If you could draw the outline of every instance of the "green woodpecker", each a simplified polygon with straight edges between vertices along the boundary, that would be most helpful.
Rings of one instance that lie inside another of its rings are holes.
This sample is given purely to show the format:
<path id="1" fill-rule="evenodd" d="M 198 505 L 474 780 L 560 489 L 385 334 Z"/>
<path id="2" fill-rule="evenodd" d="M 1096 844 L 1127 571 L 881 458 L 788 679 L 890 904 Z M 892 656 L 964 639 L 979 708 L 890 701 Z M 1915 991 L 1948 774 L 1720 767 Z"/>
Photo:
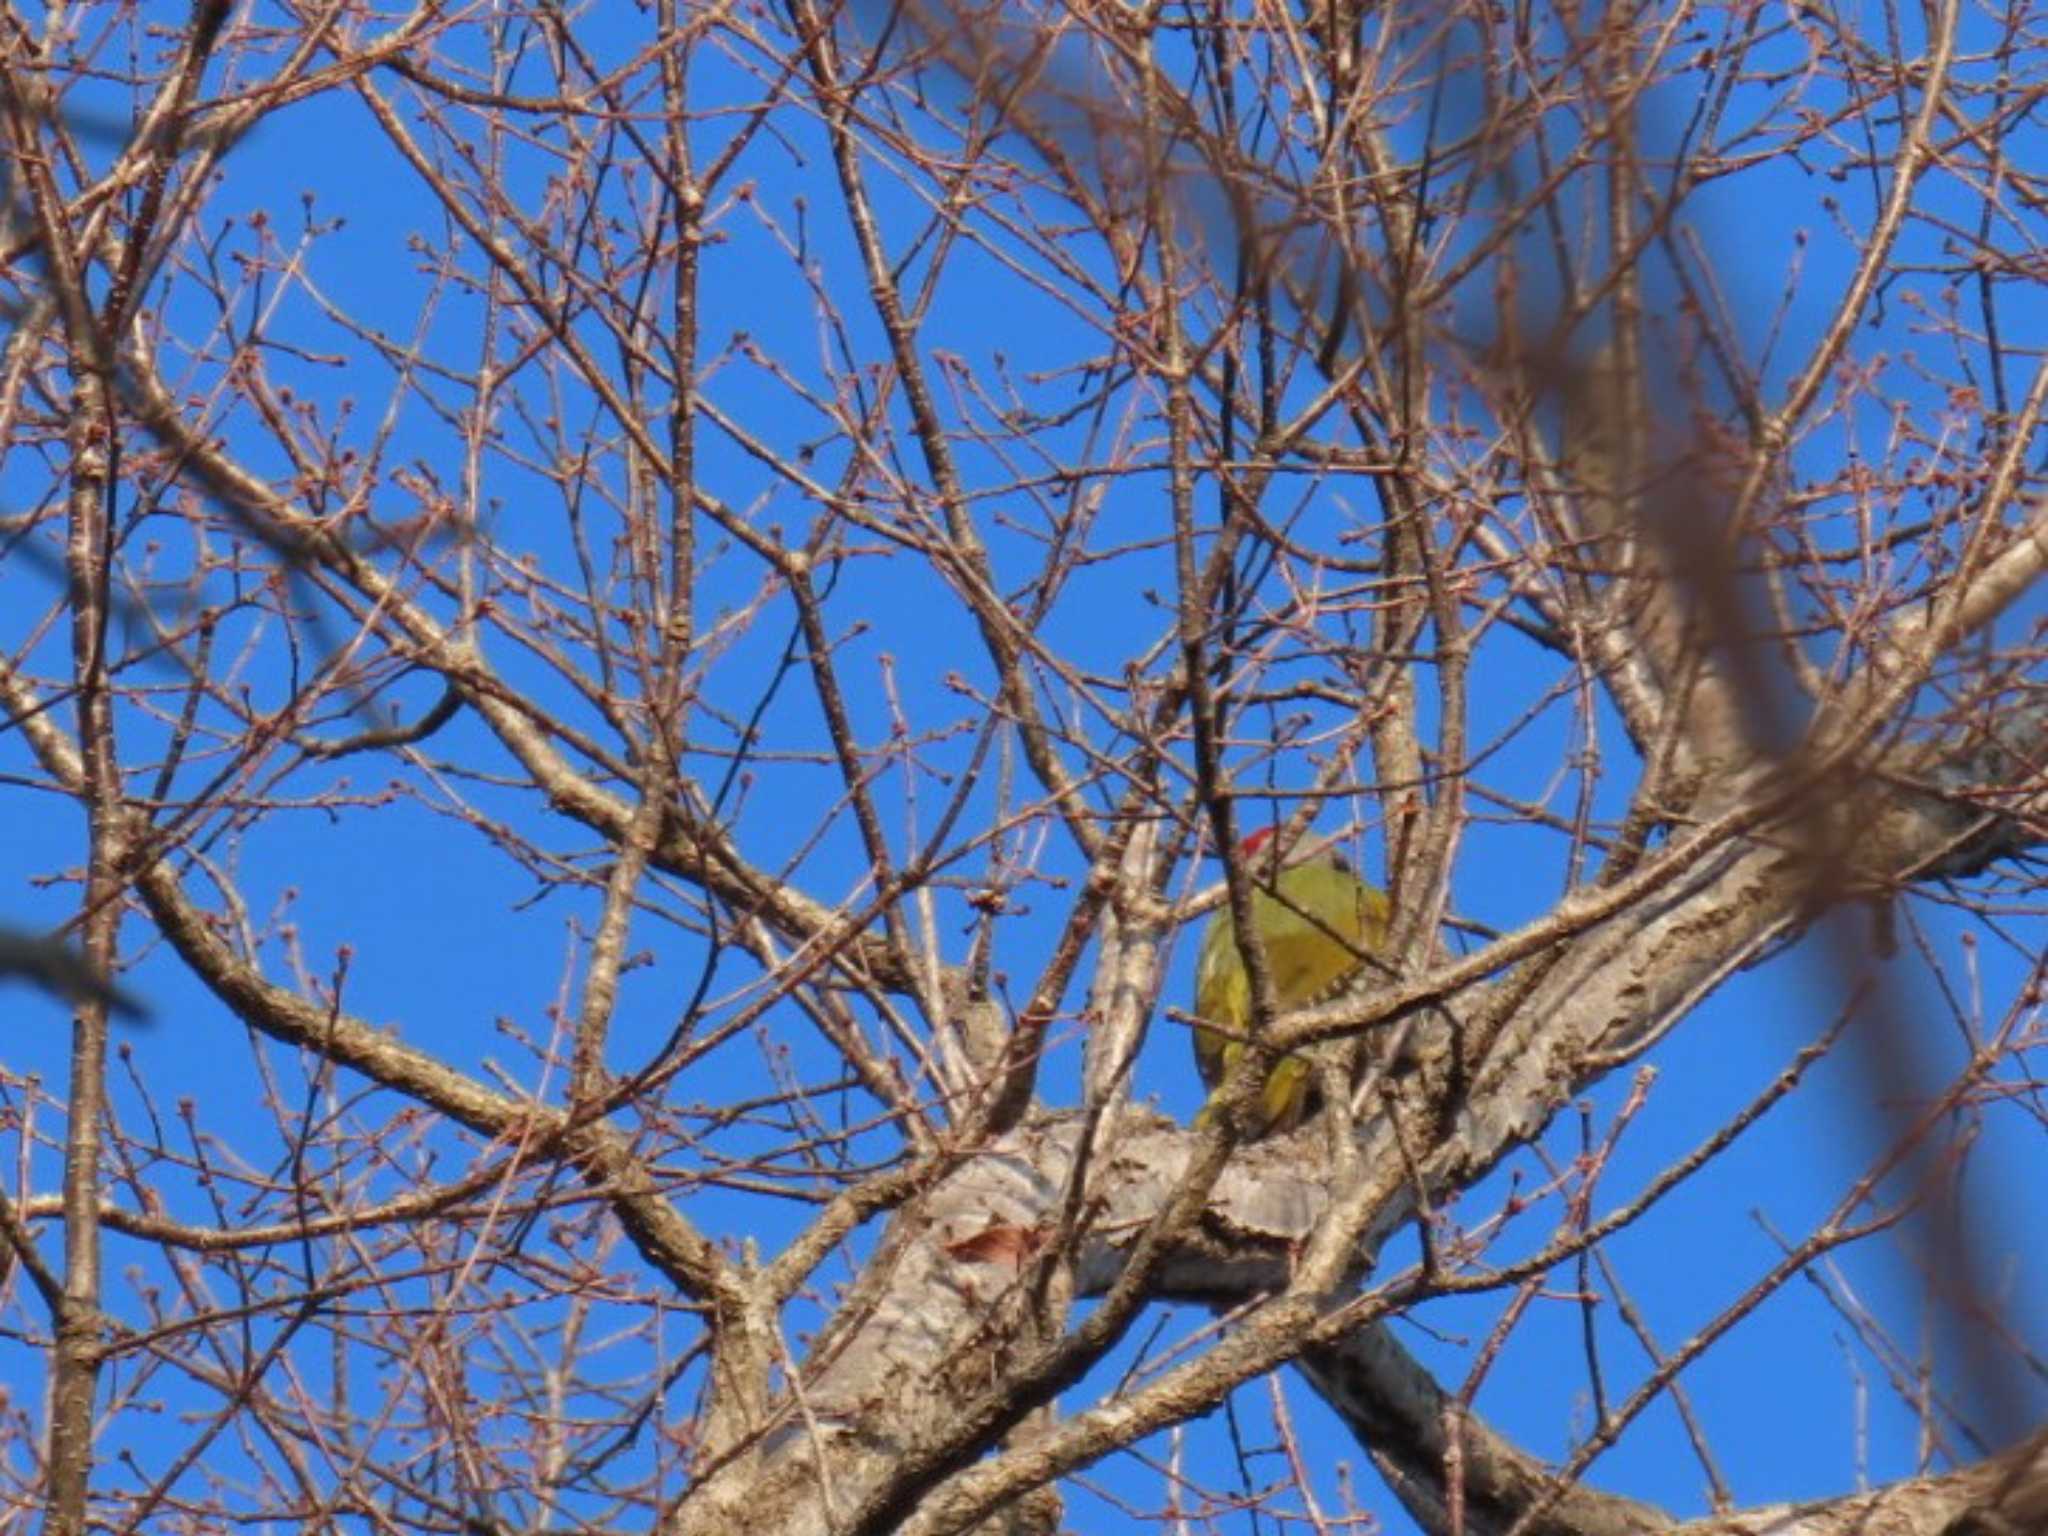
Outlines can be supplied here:
<path id="1" fill-rule="evenodd" d="M 1254 882 L 1252 915 L 1281 1010 L 1292 1010 L 1336 995 L 1385 940 L 1389 906 L 1383 894 L 1359 880 L 1334 850 L 1273 870 L 1271 854 L 1259 856 L 1275 830 L 1266 825 L 1243 839 L 1238 852 Z M 1253 1028 L 1250 976 L 1236 940 L 1230 911 L 1226 908 L 1213 915 L 1204 930 L 1197 966 L 1196 1014 L 1231 1033 L 1195 1027 L 1193 1037 L 1198 1068 L 1205 1083 L 1213 1089 L 1243 1052 L 1243 1039 Z M 1290 1055 L 1280 1060 L 1265 1080 L 1253 1133 L 1262 1136 L 1299 1125 L 1309 1110 L 1312 1072 L 1306 1059 Z"/>

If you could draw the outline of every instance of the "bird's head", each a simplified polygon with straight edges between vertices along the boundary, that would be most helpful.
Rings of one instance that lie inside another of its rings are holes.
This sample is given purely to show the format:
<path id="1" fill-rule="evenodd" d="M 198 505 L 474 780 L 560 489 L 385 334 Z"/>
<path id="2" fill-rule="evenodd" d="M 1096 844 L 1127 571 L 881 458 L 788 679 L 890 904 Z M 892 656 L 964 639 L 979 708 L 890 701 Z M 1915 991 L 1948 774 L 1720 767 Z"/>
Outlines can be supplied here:
<path id="1" fill-rule="evenodd" d="M 1268 879 L 1277 874 L 1280 864 L 1276 839 L 1277 826 L 1268 823 L 1255 828 L 1241 838 L 1237 846 L 1237 856 L 1240 867 Z M 1285 861 L 1290 864 L 1296 862 L 1296 851 Z"/>
<path id="2" fill-rule="evenodd" d="M 1239 859 L 1249 869 L 1271 868 L 1274 856 L 1271 846 L 1278 828 L 1269 823 L 1255 828 L 1239 840 L 1237 851 Z M 1311 835 L 1298 843 L 1283 861 L 1288 868 L 1306 863 L 1327 862 L 1341 869 L 1349 869 L 1350 863 L 1339 848 L 1330 845 L 1311 855 L 1308 850 L 1316 848 L 1318 840 Z"/>

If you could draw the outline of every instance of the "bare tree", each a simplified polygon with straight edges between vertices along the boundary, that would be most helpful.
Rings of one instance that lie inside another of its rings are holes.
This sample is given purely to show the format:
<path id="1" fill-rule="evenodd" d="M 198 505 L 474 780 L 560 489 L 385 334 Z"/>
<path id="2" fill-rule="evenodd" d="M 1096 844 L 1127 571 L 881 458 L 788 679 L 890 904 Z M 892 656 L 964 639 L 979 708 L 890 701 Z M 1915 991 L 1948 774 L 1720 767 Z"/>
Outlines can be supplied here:
<path id="1" fill-rule="evenodd" d="M 1594 1461 L 1676 1401 L 1714 1506 L 1694 1531 L 2001 1533 L 2048 1531 L 2040 1353 L 2013 1298 L 2041 1288 L 2042 1250 L 1968 1171 L 1981 1137 L 2042 1139 L 2043 583 L 2043 13 L 2026 5 L 1525 7 L 744 5 L 201 3 L 175 26 L 162 8 L 84 4 L 7 17 L 0 96 L 8 158 L 4 662 L 11 877 L 0 963 L 72 1005 L 68 1062 L 17 1025 L 5 1074 L 7 1326 L 47 1385 L 4 1420 L 6 1527 L 192 1530 L 1051 1532 L 1106 1462 L 1153 1490 L 1114 1527 L 1371 1529 L 1546 1536 L 1677 1529 L 1683 1513 L 1602 1489 Z M 1785 1508 L 1742 1508 L 1680 1377 L 1710 1351 L 1774 1390 L 1751 1314 L 1808 1279 L 1920 1424 L 1918 1475 Z M 1765 1113 L 1868 1143 L 1867 1169 L 1691 1337 L 1660 1344 L 1611 1248 L 1704 1187 L 1731 1210 L 1758 1203 L 1726 1167 Z M 1389 889 L 1392 935 L 1339 994 L 1286 1010 L 1254 934 L 1249 860 L 1201 861 L 1264 825 L 1290 847 L 1339 838 Z M 1634 1067 L 1748 966 L 1811 971 L 1807 1007 L 1754 1099 L 1632 1184 L 1611 1171 L 1674 1101 Z M 1592 1413 L 1559 1462 L 1487 1422 L 1474 1395 L 1553 1282 L 1636 1332 L 1635 1364 L 1588 1344 Z M 1187 925 L 1221 911 L 1245 944 L 1255 1005 L 1242 1056 L 1189 1130 Z M 1264 1378 L 1282 1468 L 1245 1487 L 1181 1436 Z M 1929 1345 L 1832 1278 L 1855 1244 L 1922 1266 Z M 1246 1135 L 1260 1079 L 1285 1052 L 1312 1061 L 1322 1111 L 1286 1136 Z M 1460 1296 L 1492 1309 L 1457 1378 L 1407 1325 Z M 1331 1506 L 1331 1439 L 1293 1428 L 1306 1391 L 1384 1479 Z M 1861 1130 L 1809 1079 L 1850 1068 Z"/>

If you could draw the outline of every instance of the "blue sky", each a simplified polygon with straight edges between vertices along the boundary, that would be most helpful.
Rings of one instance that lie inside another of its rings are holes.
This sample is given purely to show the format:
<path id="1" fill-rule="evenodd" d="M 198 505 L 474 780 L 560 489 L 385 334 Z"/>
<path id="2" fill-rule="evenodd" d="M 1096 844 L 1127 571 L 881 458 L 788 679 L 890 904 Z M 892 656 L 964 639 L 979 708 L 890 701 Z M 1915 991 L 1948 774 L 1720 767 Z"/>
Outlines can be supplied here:
<path id="1" fill-rule="evenodd" d="M 514 1035 L 545 1036 L 550 1008 L 579 973 L 597 902 L 589 888 L 541 889 L 494 845 L 487 819 L 587 867 L 604 851 L 525 792 L 473 777 L 451 790 L 379 757 L 355 757 L 290 781 L 300 800 L 345 785 L 350 805 L 280 810 L 221 846 L 252 915 L 289 914 L 264 956 L 282 975 L 291 942 L 321 978 L 346 944 L 349 1008 L 460 1065 L 531 1080 L 533 1063 Z M 350 96 L 332 94 L 284 110 L 233 153 L 202 222 L 231 255 L 259 252 L 247 215 L 267 210 L 276 249 L 297 246 L 302 193 L 314 219 L 343 221 L 305 243 L 304 284 L 449 368 L 475 367 L 480 306 L 436 277 L 451 231 Z M 724 205 L 705 259 L 707 388 L 717 404 L 787 454 L 819 438 L 820 419 L 749 347 L 821 392 L 854 381 L 780 237 L 801 241 L 863 364 L 883 355 L 815 120 L 788 110 L 742 162 L 751 197 Z M 1801 1237 L 1867 1164 L 1866 1083 L 1847 1059 L 1831 1058 L 1728 1153 L 1607 1248 L 1630 1294 L 1667 1350 L 1733 1303 L 1778 1257 L 1773 1231 Z M 1915 1425 L 1816 1285 L 1800 1281 L 1769 1299 L 1684 1375 L 1738 1503 L 1821 1496 L 1915 1468 Z M 1621 1203 L 1757 1093 L 1842 1004 L 1842 980 L 1809 940 L 1732 979 L 1646 1059 L 1658 1076 L 1602 1181 L 1598 1210 Z M 1836 226 L 1868 223 L 1873 186 L 1785 167 L 1704 190 L 1692 215 L 1746 338 L 1783 360 L 1811 342 L 1848 270 Z M 879 741 L 891 725 L 884 664 L 939 769 L 964 762 L 978 715 L 948 679 L 988 684 L 978 641 L 940 580 L 905 561 L 850 558 L 829 601 L 858 731 Z M 137 1073 L 121 1102 L 197 1100 L 213 1130 L 257 1158 L 276 1149 L 243 1030 L 158 951 L 143 953 L 132 977 L 160 1018 L 124 1039 Z M 393 403 L 391 369 L 331 322 L 296 276 L 236 295 L 234 325 L 266 307 L 272 374 L 327 411 L 352 401 L 349 433 L 365 438 L 392 408 L 386 457 L 455 486 L 462 470 L 445 423 L 411 397 Z M 1042 408 L 1083 392 L 1073 377 L 1034 378 L 1105 349 L 1090 325 L 971 250 L 951 266 L 919 343 Z M 731 801 L 742 842 L 766 865 L 802 855 L 797 878 L 828 904 L 856 890 L 863 866 L 847 819 L 807 846 L 837 772 L 772 755 L 819 746 L 815 694 L 799 669 L 761 715 L 763 760 Z M 2013 1324 L 2038 1352 L 2047 1340 L 2048 1191 L 2038 1178 L 2041 1127 L 2022 1101 L 1984 1115 L 1969 1180 L 1988 1253 L 2011 1282 Z M 1908 942 L 1881 985 L 1908 1000 L 1931 1063 L 1953 1069 L 1959 1046 L 1940 988 L 2006 998 L 2045 939 L 2039 911 L 2015 902 L 2009 944 L 1972 936 L 1967 917 L 1916 897 L 1903 916 Z M 1488 1420 L 1532 1450 L 1562 1458 L 1589 1427 L 1581 1316 L 1565 1272 L 1516 1329 L 1477 1398 Z M 1582 743 L 1568 708 L 1522 717 L 1561 674 L 1554 657 L 1497 630 L 1479 658 L 1473 739 L 1512 732 L 1482 777 L 1528 799 L 1557 795 L 1556 764 Z M 1171 630 L 1171 555 L 1162 547 L 1084 569 L 1039 630 L 1050 647 L 1104 674 Z M 18 734 L 0 735 L 10 919 L 54 923 L 72 912 L 75 889 L 27 882 L 79 862 L 83 828 L 72 807 L 33 786 Z M 1564 840 L 1525 824 L 1473 826 L 1454 887 L 1459 915 L 1501 929 L 1546 911 L 1565 881 Z M 658 915 L 642 915 L 632 939 L 654 962 L 626 975 L 611 1060 L 631 1068 L 666 1039 L 705 959 L 702 942 Z M 1660 1405 L 1593 1469 L 1593 1482 L 1689 1514 L 1705 1509 L 1704 1484 L 1669 1405 Z M 491 535 L 563 574 L 574 559 L 560 506 L 544 478 L 494 458 L 482 494 Z M 808 1082 L 835 1076 L 834 1063 L 799 1019 L 774 1015 L 747 1053 L 718 1054 L 674 1084 L 676 1100 L 716 1102 L 777 1063 Z M 1920 1339 L 1921 1291 L 1895 1240 L 1880 1237 L 1837 1256 L 1843 1282 L 1910 1346 Z M 1852 343 L 1902 408 L 1931 418 L 1938 404 L 1912 353 L 1934 345 L 1910 303 L 1896 302 Z M 737 719 L 754 707 L 789 638 L 789 605 L 772 601 L 733 642 L 707 687 L 706 704 Z M 814 510 L 707 426 L 699 472 L 724 501 L 797 536 Z M 1450 1381 L 1462 1375 L 1506 1299 L 1492 1294 L 1428 1305 L 1403 1337 Z M 804 1207 L 707 1188 L 686 1203 L 704 1230 L 773 1250 L 807 1215 Z M 997 967 L 1021 996 L 1052 946 L 1069 893 L 1036 884 L 1001 930 Z M 1332 479 L 1275 492 L 1308 537 L 1333 542 L 1377 516 L 1369 484 Z M 1099 544 L 1165 535 L 1163 478 L 1139 473 L 1100 482 Z M 67 1048 L 56 1008 L 17 992 L 9 1071 L 61 1085 Z M 1139 1061 L 1138 1092 L 1183 1118 L 1200 1102 L 1179 1031 L 1161 1023 Z M 1113 1458 L 1072 1491 L 1072 1522 L 1110 1521 L 1093 1488 L 1153 1510 L 1164 1496 L 1158 1472 L 1137 1455 Z M 711 48 L 699 55 L 700 158 L 733 130 L 716 108 L 753 99 L 758 82 Z M 1327 1501 L 1362 1455 L 1304 1389 L 1288 1393 Z M 1011 494 L 978 508 L 1000 572 L 1026 573 L 1036 555 L 1028 498 Z M 1822 476 L 1829 454 L 1878 453 L 1885 414 L 1871 401 L 1802 446 L 1801 472 Z M 745 609 L 761 578 L 749 556 L 710 557 L 696 599 L 702 621 Z M 1526 1154 L 1460 1201 L 1451 1219 L 1474 1226 L 1545 1174 Z M 594 729 L 602 722 L 544 667 L 496 646 L 505 675 Z M 1600 813 L 1618 812 L 1636 769 L 1613 719 L 1600 714 Z M 509 763 L 476 722 L 457 719 L 432 754 L 483 776 Z M 1643 1360 L 1606 1305 L 1597 1324 L 1611 1400 L 1640 1379 Z M 1218 1415 L 1188 1428 L 1188 1464 L 1228 1486 L 1229 1432 Z M 1043 1078 L 1048 1103 L 1073 1103 L 1083 1037 L 1065 1023 Z M 2048 341 L 2039 294 L 2011 287 L 2002 323 L 2015 350 Z M 1357 819 L 1367 870 L 1383 864 L 1375 802 L 1366 795 L 1330 807 L 1325 827 Z M 1506 1258 L 1542 1243 L 1558 1216 L 1552 1201 L 1521 1215 L 1489 1253 Z M 220 322 L 189 286 L 166 300 L 170 330 L 190 340 Z M 46 467 L 17 452 L 0 471 L 10 510 L 44 492 Z M 514 154 L 508 187 L 529 208 L 547 196 L 550 156 Z M 1105 455 L 1115 430 L 1082 422 L 1041 440 L 1081 459 Z M 33 1404 L 40 1361 L 0 1341 L 0 1382 Z M 597 55 L 625 58 L 636 40 L 611 14 L 577 23 Z M 148 1464 L 179 1441 L 153 1420 L 109 1429 Z M 893 240 L 919 224 L 915 201 L 878 175 L 881 217 Z M 287 674 L 274 650 L 254 655 L 245 680 L 274 707 Z M 968 910 L 957 889 L 941 894 L 943 948 L 960 959 Z M 1088 1402 L 1137 1358 L 1148 1323 L 1072 1399 Z M 1631 1090 L 1625 1071 L 1588 1096 L 1597 1136 Z M 1235 1403 L 1247 1444 L 1264 1440 L 1265 1387 L 1253 1385 Z M 999 488 L 1009 474 L 993 449 L 962 451 L 970 481 Z M 1357 1496 L 1395 1532 L 1408 1520 L 1363 1469 Z M 551 401 L 571 438 L 595 413 L 573 384 Z M 706 723 L 694 771 L 713 781 L 730 738 Z M 1194 943 L 1184 935 L 1163 997 L 1189 998 Z M 948 790 L 936 776 L 918 780 L 917 815 L 927 831 Z M 132 711 L 123 735 L 140 761 L 163 727 Z M 1563 1116 L 1544 1144 L 1561 1163 L 1578 1153 L 1578 1124 Z M 387 695 L 416 715 L 437 690 L 413 677 Z M 0 634 L 20 646 L 37 615 L 17 596 Z M 878 788 L 899 836 L 908 810 L 898 775 Z M 123 1296 L 137 1249 L 109 1253 L 110 1294 Z M 809 471 L 830 485 L 847 449 L 827 440 Z M 1071 879 L 1079 867 L 1055 830 L 1044 869 Z M 253 615 L 224 627 L 223 647 L 273 632 Z M 726 955 L 711 994 L 745 985 L 749 967 Z M 31 648 L 37 670 L 58 669 L 61 632 Z M 2005 625 L 2008 639 L 2040 621 L 2039 597 Z M 1312 776 L 1297 756 L 1272 771 L 1295 789 Z M 1185 1309 L 1168 1320 L 1168 1339 L 1209 1321 Z M 976 792 L 967 824 L 994 812 L 993 791 Z M 1485 323 L 1478 283 L 1459 322 Z M 607 205 L 629 228 L 635 205 L 623 192 Z M 1928 255 L 1940 242 L 1915 228 L 1907 250 Z M 1774 314 L 1795 265 L 1797 296 Z M 1256 1458 L 1253 1485 L 1278 1473 Z"/>

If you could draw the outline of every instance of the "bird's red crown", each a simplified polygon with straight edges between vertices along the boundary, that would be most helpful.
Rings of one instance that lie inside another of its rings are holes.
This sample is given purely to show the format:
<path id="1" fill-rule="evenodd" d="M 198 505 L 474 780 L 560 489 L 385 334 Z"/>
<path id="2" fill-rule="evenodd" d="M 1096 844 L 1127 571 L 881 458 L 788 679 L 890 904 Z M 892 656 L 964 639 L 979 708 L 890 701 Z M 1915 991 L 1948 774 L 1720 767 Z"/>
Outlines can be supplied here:
<path id="1" fill-rule="evenodd" d="M 1256 855 L 1270 840 L 1275 834 L 1276 828 L 1269 823 L 1254 829 L 1240 840 L 1238 851 L 1241 857 L 1248 858 Z"/>

